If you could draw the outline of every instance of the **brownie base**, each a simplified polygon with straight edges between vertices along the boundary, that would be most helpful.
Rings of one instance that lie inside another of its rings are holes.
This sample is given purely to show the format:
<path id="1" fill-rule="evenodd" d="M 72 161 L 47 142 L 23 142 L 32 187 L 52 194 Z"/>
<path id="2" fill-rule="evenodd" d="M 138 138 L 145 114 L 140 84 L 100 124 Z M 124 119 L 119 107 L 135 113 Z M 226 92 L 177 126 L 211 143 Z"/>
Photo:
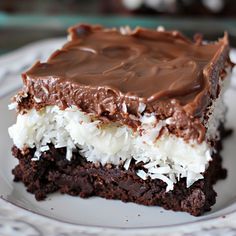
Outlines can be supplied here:
<path id="1" fill-rule="evenodd" d="M 150 178 L 144 181 L 136 175 L 136 170 L 142 168 L 143 163 L 135 164 L 131 162 L 129 170 L 108 164 L 104 166 L 86 161 L 85 158 L 81 157 L 78 151 L 74 151 L 71 162 L 65 159 L 66 153 L 66 148 L 57 149 L 51 146 L 49 151 L 43 153 L 39 161 L 32 161 L 35 150 L 30 149 L 23 155 L 17 147 L 13 146 L 12 151 L 13 155 L 19 160 L 19 164 L 14 168 L 12 172 L 15 177 L 14 180 L 23 182 L 29 192 L 35 194 L 36 200 L 43 200 L 50 193 L 57 191 L 75 196 L 79 195 L 80 197 L 85 198 L 93 196 L 98 196 L 109 199 L 119 199 L 125 202 L 134 202 L 139 204 L 160 206 L 166 209 L 170 209 L 176 211 L 183 211 L 195 216 L 202 215 L 205 211 L 209 211 L 216 200 L 216 193 L 212 187 L 217 180 L 226 178 L 226 170 L 222 168 L 222 159 L 219 153 L 222 148 L 222 144 L 219 140 L 215 145 L 217 150 L 207 170 L 204 175 L 204 179 L 198 180 L 189 188 L 186 187 L 186 179 L 184 178 L 177 183 L 172 191 L 166 192 L 166 183 L 157 179 L 151 180 Z"/>

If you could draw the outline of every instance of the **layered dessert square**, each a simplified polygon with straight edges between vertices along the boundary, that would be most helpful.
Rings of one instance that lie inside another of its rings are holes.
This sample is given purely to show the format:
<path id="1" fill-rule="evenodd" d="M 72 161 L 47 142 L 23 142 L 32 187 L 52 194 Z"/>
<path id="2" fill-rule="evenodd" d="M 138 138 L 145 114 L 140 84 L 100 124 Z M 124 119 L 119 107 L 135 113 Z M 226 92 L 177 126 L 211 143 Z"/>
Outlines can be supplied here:
<path id="1" fill-rule="evenodd" d="M 106 29 L 100 26 L 79 25 L 69 28 L 68 41 L 63 47 L 52 54 L 46 62 L 37 62 L 26 72 L 22 74 L 24 86 L 14 98 L 10 107 L 15 108 L 18 114 L 16 123 L 8 129 L 14 144 L 11 152 L 20 161 L 13 171 L 16 181 L 22 181 L 29 192 L 34 193 L 37 200 L 42 200 L 50 193 L 57 191 L 82 197 L 97 196 L 148 205 L 155 205 L 178 211 L 184 211 L 196 216 L 208 211 L 215 202 L 216 196 L 213 186 L 216 181 L 226 177 L 226 171 L 222 168 L 220 152 L 222 139 L 225 133 L 224 125 L 226 108 L 222 98 L 232 65 L 229 59 L 229 46 L 227 34 L 216 42 L 207 42 L 198 36 L 192 41 L 177 31 L 154 30 L 139 28 L 132 30 L 128 27 Z"/>

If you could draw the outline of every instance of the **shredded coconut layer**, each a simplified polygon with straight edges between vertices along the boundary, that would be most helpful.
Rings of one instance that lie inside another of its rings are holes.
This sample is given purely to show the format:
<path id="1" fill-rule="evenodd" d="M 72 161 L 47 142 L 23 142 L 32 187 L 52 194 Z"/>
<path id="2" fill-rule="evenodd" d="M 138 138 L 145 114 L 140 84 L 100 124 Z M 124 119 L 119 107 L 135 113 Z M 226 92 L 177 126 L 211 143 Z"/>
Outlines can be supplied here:
<path id="1" fill-rule="evenodd" d="M 162 128 L 166 126 L 169 120 L 165 120 L 157 122 L 154 114 L 147 114 L 140 118 L 142 124 L 137 132 L 126 126 L 120 126 L 115 123 L 111 123 L 108 125 L 102 124 L 100 120 L 95 120 L 88 115 L 82 112 L 76 107 L 71 107 L 61 111 L 57 106 L 49 106 L 39 111 L 33 109 L 29 110 L 27 114 L 18 115 L 16 124 L 9 128 L 9 133 L 15 144 L 18 148 L 22 149 L 26 146 L 32 148 L 36 147 L 36 151 L 34 160 L 38 160 L 42 152 L 49 150 L 48 144 L 53 143 L 56 148 L 67 147 L 67 154 L 66 158 L 70 160 L 74 148 L 79 148 L 81 153 L 87 160 L 95 163 L 98 162 L 104 165 L 108 163 L 116 165 L 123 165 L 125 169 L 128 169 L 132 158 L 137 162 L 144 162 L 144 170 L 137 170 L 137 175 L 145 180 L 149 177 L 152 179 L 160 179 L 167 183 L 167 191 L 173 190 L 175 183 L 181 178 L 186 177 L 186 181 L 187 187 L 191 186 L 195 181 L 202 178 L 211 158 L 212 151 L 210 146 L 206 142 L 198 143 L 194 141 L 186 142 L 182 139 L 165 132 L 157 139 Z M 218 106 L 213 110 L 217 112 L 217 116 L 212 113 L 209 125 L 209 137 L 213 137 L 217 130 L 220 120 L 216 118 L 225 111 L 224 106 Z"/>

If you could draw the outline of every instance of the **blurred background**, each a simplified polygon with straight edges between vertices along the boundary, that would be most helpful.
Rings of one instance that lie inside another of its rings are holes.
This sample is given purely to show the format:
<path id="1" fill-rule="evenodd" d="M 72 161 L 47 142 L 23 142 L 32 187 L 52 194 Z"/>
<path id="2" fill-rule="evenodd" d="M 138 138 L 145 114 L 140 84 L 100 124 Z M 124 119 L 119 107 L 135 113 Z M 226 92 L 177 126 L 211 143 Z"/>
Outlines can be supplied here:
<path id="1" fill-rule="evenodd" d="M 234 16 L 236 12 L 236 5 L 234 0 L 85 0 L 49 0 L 1 0 L 0 7 L 1 11 L 12 14 L 17 13 L 23 13 L 25 14 L 30 13 L 55 15 L 62 14 L 114 14 L 133 15 L 137 14 L 152 15 L 161 15 L 184 16 L 190 15 L 223 17 L 226 16 Z"/>
<path id="2" fill-rule="evenodd" d="M 236 47 L 236 0 L 52 0 L 48 1 L 44 0 L 0 0 L 0 55 L 33 41 L 60 36 L 67 36 L 65 31 L 67 27 L 76 23 L 93 23 L 102 24 L 106 26 L 113 26 L 130 25 L 131 27 L 140 26 L 155 28 L 159 25 L 161 25 L 168 29 L 177 29 L 182 31 L 189 36 L 192 37 L 195 32 L 202 32 L 207 39 L 213 40 L 222 35 L 224 31 L 228 31 L 230 35 L 231 44 Z"/>

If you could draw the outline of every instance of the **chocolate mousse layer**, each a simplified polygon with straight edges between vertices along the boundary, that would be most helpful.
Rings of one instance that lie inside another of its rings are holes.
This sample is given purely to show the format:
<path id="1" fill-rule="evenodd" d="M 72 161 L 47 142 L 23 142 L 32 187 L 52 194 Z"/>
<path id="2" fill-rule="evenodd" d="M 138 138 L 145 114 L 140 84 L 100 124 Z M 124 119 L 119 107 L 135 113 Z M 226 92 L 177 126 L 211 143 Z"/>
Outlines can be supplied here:
<path id="1" fill-rule="evenodd" d="M 69 29 L 70 41 L 52 55 L 45 63 L 37 62 L 33 67 L 23 74 L 24 90 L 16 99 L 18 103 L 18 109 L 22 111 L 34 107 L 38 109 L 50 105 L 58 105 L 62 110 L 74 104 L 86 113 L 91 113 L 100 119 L 118 122 L 136 128 L 139 124 L 138 116 L 144 113 L 155 113 L 157 119 L 161 120 L 171 117 L 174 124 L 169 131 L 186 139 L 192 138 L 201 142 L 205 137 L 205 128 L 201 121 L 205 116 L 206 110 L 218 95 L 219 89 L 219 78 L 223 77 L 226 64 L 230 64 L 228 57 L 229 47 L 227 34 L 217 42 L 211 43 L 205 43 L 201 38 L 193 42 L 177 31 L 161 31 L 138 28 L 132 31 L 126 28 L 118 29 L 105 29 L 100 26 L 79 25 Z"/>

